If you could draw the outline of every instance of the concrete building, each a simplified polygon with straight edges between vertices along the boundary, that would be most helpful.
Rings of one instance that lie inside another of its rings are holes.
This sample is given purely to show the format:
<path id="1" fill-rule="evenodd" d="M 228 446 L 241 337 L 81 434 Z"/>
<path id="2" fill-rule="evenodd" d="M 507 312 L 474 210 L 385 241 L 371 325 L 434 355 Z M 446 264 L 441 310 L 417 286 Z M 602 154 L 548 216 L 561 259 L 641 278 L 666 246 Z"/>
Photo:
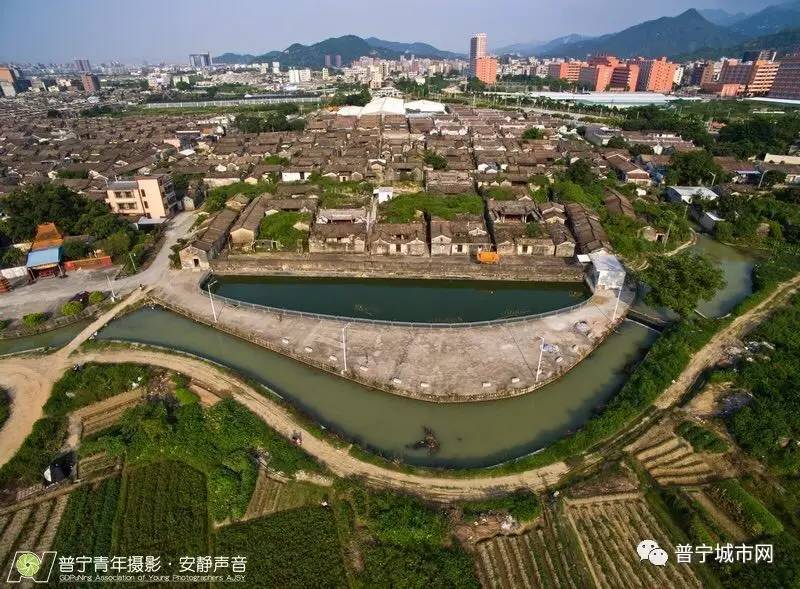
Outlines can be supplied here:
<path id="1" fill-rule="evenodd" d="M 696 64 L 692 70 L 690 79 L 689 80 L 689 84 L 693 86 L 702 86 L 714 82 L 714 67 L 712 63 L 707 62 L 700 64 Z"/>
<path id="2" fill-rule="evenodd" d="M 95 93 L 100 91 L 100 82 L 98 77 L 94 74 L 88 73 L 84 73 L 81 77 L 82 84 L 85 92 L 88 93 Z"/>
<path id="3" fill-rule="evenodd" d="M 206 270 L 210 268 L 210 261 L 217 257 L 224 248 L 227 242 L 230 229 L 238 217 L 239 212 L 225 208 L 216 216 L 198 238 L 179 252 L 182 269 Z"/>
<path id="4" fill-rule="evenodd" d="M 473 77 L 477 77 L 477 63 L 480 58 L 486 57 L 488 42 L 488 38 L 486 33 L 478 33 L 471 38 L 470 43 L 470 73 Z"/>
<path id="5" fill-rule="evenodd" d="M 579 76 L 579 82 L 587 87 L 591 91 L 596 91 L 600 92 L 605 91 L 611 86 L 611 82 L 614 71 L 614 67 L 604 64 L 598 64 L 596 65 L 590 65 L 581 69 Z"/>
<path id="6" fill-rule="evenodd" d="M 487 85 L 492 85 L 496 83 L 497 77 L 498 62 L 495 58 L 489 57 L 480 57 L 476 61 L 475 77 Z"/>
<path id="7" fill-rule="evenodd" d="M 127 215 L 142 216 L 155 219 L 171 217 L 181 208 L 175 192 L 171 177 L 167 173 L 149 176 L 138 176 L 130 180 L 119 180 L 107 182 L 106 202 L 114 213 Z"/>
<path id="8" fill-rule="evenodd" d="M 667 199 L 676 203 L 682 202 L 687 204 L 691 204 L 695 198 L 705 201 L 713 201 L 717 199 L 718 195 L 710 189 L 703 186 L 668 186 L 666 194 Z"/>
<path id="9" fill-rule="evenodd" d="M 667 61 L 666 56 L 658 59 L 642 60 L 635 62 L 640 67 L 640 72 L 636 89 L 638 91 L 668 93 L 672 91 L 677 64 Z"/>
<path id="10" fill-rule="evenodd" d="M 206 52 L 207 53 L 191 54 L 189 56 L 189 64 L 191 68 L 198 69 L 202 69 L 210 67 L 212 64 L 212 59 L 210 53 Z"/>
<path id="11" fill-rule="evenodd" d="M 610 89 L 629 92 L 635 91 L 637 86 L 640 73 L 640 67 L 636 64 L 628 63 L 626 64 L 620 64 L 614 67 L 610 84 Z"/>
<path id="12" fill-rule="evenodd" d="M 76 59 L 74 62 L 75 69 L 80 73 L 92 73 L 92 68 L 89 60 L 85 59 Z"/>
<path id="13" fill-rule="evenodd" d="M 575 82 L 579 80 L 582 68 L 588 65 L 584 62 L 578 61 L 568 61 L 559 63 L 550 64 L 548 72 L 549 77 L 556 79 L 560 79 Z"/>
<path id="14" fill-rule="evenodd" d="M 779 62 L 762 60 L 753 62 L 740 62 L 736 60 L 726 60 L 723 65 L 718 82 L 722 86 L 739 85 L 738 93 L 753 96 L 764 96 L 770 92 L 774 84 L 780 64 Z"/>
<path id="15" fill-rule="evenodd" d="M 777 71 L 775 79 L 769 94 L 769 98 L 800 99 L 800 55 L 795 55 L 782 60 Z"/>

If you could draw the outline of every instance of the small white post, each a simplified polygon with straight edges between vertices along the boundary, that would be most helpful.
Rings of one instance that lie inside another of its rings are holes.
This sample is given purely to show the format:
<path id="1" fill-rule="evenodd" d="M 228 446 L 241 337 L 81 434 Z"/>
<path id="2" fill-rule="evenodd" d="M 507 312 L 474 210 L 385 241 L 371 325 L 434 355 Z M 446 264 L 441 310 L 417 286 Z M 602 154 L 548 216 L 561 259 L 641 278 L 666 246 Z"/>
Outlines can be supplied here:
<path id="1" fill-rule="evenodd" d="M 538 383 L 539 377 L 541 371 L 541 367 L 543 354 L 543 350 L 545 342 L 543 337 L 539 336 L 541 341 L 540 346 L 540 352 L 535 379 L 535 382 Z"/>
<path id="2" fill-rule="evenodd" d="M 342 372 L 345 373 L 347 372 L 347 356 L 346 335 L 346 331 L 350 324 L 351 323 L 346 323 L 342 329 L 342 338 L 343 360 L 343 368 Z"/>
<path id="3" fill-rule="evenodd" d="M 213 299 L 211 288 L 217 282 L 215 281 L 207 285 L 207 290 L 209 297 L 213 318 L 215 323 L 217 323 L 218 319 Z"/>

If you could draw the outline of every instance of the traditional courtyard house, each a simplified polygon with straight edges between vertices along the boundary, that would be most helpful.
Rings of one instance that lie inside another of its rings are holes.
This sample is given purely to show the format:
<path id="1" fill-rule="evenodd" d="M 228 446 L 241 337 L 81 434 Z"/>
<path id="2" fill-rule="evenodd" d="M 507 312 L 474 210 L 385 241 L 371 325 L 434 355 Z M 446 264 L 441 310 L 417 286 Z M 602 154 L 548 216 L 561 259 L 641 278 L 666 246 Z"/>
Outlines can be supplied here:
<path id="1" fill-rule="evenodd" d="M 317 199 L 313 198 L 269 198 L 264 203 L 264 215 L 269 216 L 281 212 L 309 213 L 313 216 L 317 209 Z"/>
<path id="2" fill-rule="evenodd" d="M 551 223 L 547 225 L 547 230 L 550 236 L 554 246 L 554 255 L 557 257 L 570 258 L 575 256 L 576 248 L 575 238 L 570 231 L 565 225 L 556 223 Z"/>
<path id="3" fill-rule="evenodd" d="M 537 205 L 531 200 L 500 200 L 490 199 L 488 202 L 488 208 L 489 214 L 494 223 L 503 224 L 511 223 L 526 224 L 535 220 L 537 216 Z"/>
<path id="4" fill-rule="evenodd" d="M 611 245 L 597 215 L 588 209 L 584 205 L 577 203 L 567 203 L 565 207 L 571 230 L 574 235 L 578 253 L 589 254 L 602 250 L 608 253 L 612 251 Z"/>
<path id="5" fill-rule="evenodd" d="M 632 219 L 636 218 L 635 210 L 629 200 L 623 195 L 617 191 L 610 188 L 604 198 L 604 204 L 609 213 L 619 215 L 623 215 Z"/>
<path id="6" fill-rule="evenodd" d="M 609 167 L 613 169 L 619 178 L 626 183 L 632 183 L 638 186 L 649 186 L 651 182 L 650 175 L 648 172 L 640 168 L 630 161 L 624 156 L 620 154 L 614 154 L 606 158 L 608 163 Z"/>
<path id="7" fill-rule="evenodd" d="M 314 253 L 347 252 L 352 253 L 364 253 L 366 246 L 366 223 L 331 223 L 321 224 L 317 223 L 312 226 L 309 238 L 309 252 Z"/>
<path id="8" fill-rule="evenodd" d="M 367 224 L 369 220 L 369 215 L 366 208 L 333 208 L 319 209 L 317 213 L 316 224 Z"/>
<path id="9" fill-rule="evenodd" d="M 564 204 L 553 201 L 549 201 L 541 203 L 537 203 L 537 207 L 540 218 L 547 224 L 557 224 L 564 225 L 567 220 Z"/>
<path id="10" fill-rule="evenodd" d="M 377 255 L 400 255 L 423 256 L 428 254 L 425 226 L 421 221 L 416 223 L 378 223 L 373 226 L 370 241 L 370 253 Z"/>
<path id="11" fill-rule="evenodd" d="M 235 249 L 248 250 L 252 250 L 258 237 L 261 222 L 264 217 L 268 201 L 264 196 L 258 196 L 249 203 L 232 227 L 230 234 L 231 247 Z"/>
<path id="12" fill-rule="evenodd" d="M 292 163 L 293 164 L 286 164 L 281 172 L 281 182 L 300 182 L 307 181 L 311 176 L 314 171 L 313 166 L 296 164 Z"/>
<path id="13" fill-rule="evenodd" d="M 452 255 L 452 241 L 453 243 L 450 221 L 442 219 L 434 218 L 430 220 L 430 232 L 431 256 L 440 255 Z"/>
<path id="14" fill-rule="evenodd" d="M 210 261 L 217 257 L 226 245 L 230 230 L 240 213 L 231 209 L 225 208 L 216 216 L 198 238 L 179 252 L 182 269 L 210 269 Z"/>
<path id="15" fill-rule="evenodd" d="M 492 244 L 489 234 L 485 227 L 483 217 L 479 215 L 462 214 L 455 217 L 450 223 L 450 227 L 452 242 L 451 252 L 455 255 L 473 255 L 480 251 L 490 251 L 492 248 Z"/>

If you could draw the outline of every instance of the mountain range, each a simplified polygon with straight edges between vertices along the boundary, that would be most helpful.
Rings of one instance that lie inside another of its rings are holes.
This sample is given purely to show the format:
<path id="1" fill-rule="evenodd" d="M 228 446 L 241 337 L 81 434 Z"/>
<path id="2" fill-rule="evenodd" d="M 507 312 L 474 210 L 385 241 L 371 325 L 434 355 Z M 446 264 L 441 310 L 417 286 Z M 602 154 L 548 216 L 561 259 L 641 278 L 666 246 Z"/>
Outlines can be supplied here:
<path id="1" fill-rule="evenodd" d="M 618 32 L 595 37 L 576 34 L 567 35 L 545 42 L 534 41 L 509 45 L 493 50 L 498 55 L 509 54 L 583 58 L 591 54 L 612 54 L 621 57 L 669 57 L 737 55 L 743 48 L 753 49 L 768 48 L 790 51 L 799 47 L 794 41 L 800 29 L 800 0 L 794 0 L 785 3 L 768 6 L 753 14 L 733 13 L 718 9 L 697 10 L 690 9 L 676 16 L 660 18 L 640 23 Z M 310 45 L 294 44 L 282 51 L 271 51 L 260 55 L 226 53 L 214 58 L 215 63 L 244 64 L 277 61 L 288 67 L 323 67 L 326 55 L 341 55 L 344 64 L 365 56 L 393 59 L 412 54 L 421 58 L 447 59 L 464 58 L 462 54 L 442 50 L 423 42 L 408 43 L 383 40 L 375 37 L 362 38 L 353 34 L 321 41 Z"/>
<path id="2" fill-rule="evenodd" d="M 325 55 L 341 55 L 342 63 L 349 63 L 363 56 L 372 56 L 388 59 L 397 59 L 403 55 L 414 55 L 420 58 L 448 59 L 463 58 L 463 55 L 452 52 L 440 50 L 428 44 L 419 42 L 407 43 L 388 41 L 372 37 L 365 39 L 352 34 L 340 37 L 332 38 L 310 45 L 296 43 L 281 51 L 271 51 L 260 55 L 227 53 L 214 58 L 214 63 L 240 64 L 261 63 L 279 61 L 282 66 L 295 67 L 321 67 L 325 65 Z"/>

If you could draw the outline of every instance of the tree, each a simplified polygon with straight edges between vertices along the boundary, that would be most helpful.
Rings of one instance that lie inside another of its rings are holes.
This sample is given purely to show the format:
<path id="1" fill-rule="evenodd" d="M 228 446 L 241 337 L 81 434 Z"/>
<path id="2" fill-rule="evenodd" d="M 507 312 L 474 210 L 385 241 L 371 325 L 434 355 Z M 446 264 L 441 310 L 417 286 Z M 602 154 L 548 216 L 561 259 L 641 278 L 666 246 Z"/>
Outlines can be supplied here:
<path id="1" fill-rule="evenodd" d="M 640 155 L 650 155 L 654 154 L 654 150 L 651 146 L 642 144 L 633 144 L 628 149 L 632 157 L 636 157 Z"/>
<path id="2" fill-rule="evenodd" d="M 543 130 L 533 127 L 526 130 L 523 134 L 521 139 L 528 140 L 539 140 L 543 139 L 544 135 Z"/>
<path id="3" fill-rule="evenodd" d="M 725 172 L 714 160 L 712 154 L 705 150 L 696 150 L 687 152 L 678 153 L 673 156 L 669 167 L 669 175 L 670 183 L 682 185 L 695 185 L 717 183 L 724 181 Z"/>
<path id="4" fill-rule="evenodd" d="M 625 138 L 621 136 L 614 136 L 607 143 L 606 147 L 614 149 L 628 149 L 629 145 Z"/>
<path id="5" fill-rule="evenodd" d="M 98 244 L 100 248 L 112 257 L 117 257 L 126 254 L 129 250 L 131 246 L 131 239 L 127 232 L 123 231 L 118 231 L 112 234 Z"/>
<path id="6" fill-rule="evenodd" d="M 589 162 L 583 159 L 578 159 L 569 166 L 566 175 L 566 179 L 581 186 L 590 186 L 596 181 L 596 177 Z"/>
<path id="7" fill-rule="evenodd" d="M 690 315 L 700 301 L 709 300 L 721 288 L 726 284 L 722 270 L 714 265 L 708 257 L 700 254 L 684 253 L 670 257 L 651 257 L 649 266 L 641 274 L 641 279 L 651 288 L 645 297 L 645 302 L 651 305 L 670 308 L 684 316 Z"/>
<path id="8" fill-rule="evenodd" d="M 425 150 L 423 158 L 425 164 L 432 167 L 435 170 L 443 170 L 447 168 L 447 159 L 443 156 L 434 151 L 430 150 Z"/>
<path id="9" fill-rule="evenodd" d="M 764 173 L 760 183 L 762 187 L 771 187 L 777 184 L 782 184 L 785 182 L 787 175 L 785 172 L 778 170 L 769 170 Z"/>

